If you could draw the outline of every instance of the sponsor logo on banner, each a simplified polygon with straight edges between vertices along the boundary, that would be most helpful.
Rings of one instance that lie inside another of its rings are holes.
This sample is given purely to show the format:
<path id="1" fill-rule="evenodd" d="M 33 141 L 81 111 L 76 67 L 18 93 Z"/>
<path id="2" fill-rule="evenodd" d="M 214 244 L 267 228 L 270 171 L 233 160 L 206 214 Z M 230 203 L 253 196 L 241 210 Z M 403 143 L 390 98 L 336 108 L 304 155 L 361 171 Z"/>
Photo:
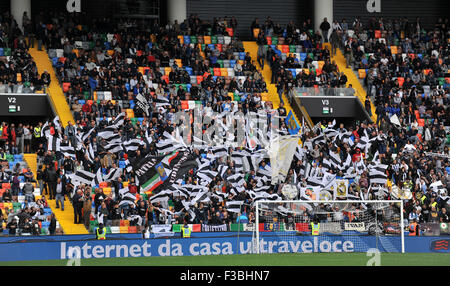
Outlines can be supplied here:
<path id="1" fill-rule="evenodd" d="M 354 231 L 365 231 L 365 223 L 363 222 L 359 222 L 357 223 L 345 223 L 345 230 Z"/>
<path id="2" fill-rule="evenodd" d="M 430 250 L 436 252 L 449 252 L 449 245 L 450 239 L 439 239 L 441 240 L 437 240 L 431 241 L 430 246 Z"/>

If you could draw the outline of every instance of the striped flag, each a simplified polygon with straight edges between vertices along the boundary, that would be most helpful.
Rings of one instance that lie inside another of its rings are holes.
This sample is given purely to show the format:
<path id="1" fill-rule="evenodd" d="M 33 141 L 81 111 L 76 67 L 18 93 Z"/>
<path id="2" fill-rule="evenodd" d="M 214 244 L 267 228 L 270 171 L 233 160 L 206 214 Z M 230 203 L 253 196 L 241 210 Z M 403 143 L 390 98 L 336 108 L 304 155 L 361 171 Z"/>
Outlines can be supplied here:
<path id="1" fill-rule="evenodd" d="M 101 183 L 99 182 L 103 182 L 102 169 L 103 168 L 99 167 L 93 180 L 91 184 L 93 186 L 97 186 Z"/>
<path id="2" fill-rule="evenodd" d="M 197 176 L 208 183 L 209 183 L 217 176 L 218 172 L 217 172 L 210 170 L 206 170 L 197 173 Z"/>
<path id="3" fill-rule="evenodd" d="M 112 123 L 112 125 L 116 127 L 117 128 L 123 125 L 124 123 L 124 121 L 126 117 L 126 113 L 124 112 L 123 112 L 119 114 Z"/>
<path id="4" fill-rule="evenodd" d="M 387 183 L 388 176 L 386 172 L 388 165 L 383 164 L 379 163 L 374 163 L 376 164 L 371 163 L 369 166 L 369 179 L 371 184 L 375 183 L 383 185 Z"/>
<path id="5" fill-rule="evenodd" d="M 127 186 L 126 188 L 120 189 L 119 192 L 119 197 L 121 198 L 119 203 L 119 207 L 126 204 L 131 205 L 135 205 L 136 197 L 136 195 L 132 193 L 129 192 L 129 188 Z"/>
<path id="6" fill-rule="evenodd" d="M 47 150 L 50 151 L 60 151 L 60 149 L 61 139 L 55 136 L 49 135 L 48 139 L 48 143 Z"/>
<path id="7" fill-rule="evenodd" d="M 94 162 L 95 156 L 94 151 L 92 145 L 92 143 L 89 143 L 88 147 L 87 145 L 87 149 L 86 152 L 87 150 L 88 159 L 91 163 Z"/>
<path id="8" fill-rule="evenodd" d="M 57 116 L 53 119 L 53 123 L 54 125 L 56 130 L 60 133 L 62 132 L 62 127 L 60 123 L 59 116 Z"/>
<path id="9" fill-rule="evenodd" d="M 126 151 L 127 152 L 131 151 L 135 151 L 139 149 L 139 147 L 144 145 L 145 144 L 142 140 L 138 139 L 132 139 L 123 143 L 123 146 Z"/>
<path id="10" fill-rule="evenodd" d="M 224 175 L 228 168 L 228 166 L 224 165 L 219 165 L 218 169 L 218 173 L 219 173 L 221 178 L 223 178 Z"/>
<path id="11" fill-rule="evenodd" d="M 73 158 L 74 160 L 76 159 L 76 155 L 75 148 L 72 146 L 60 146 L 60 150 L 63 155 L 69 157 Z"/>
<path id="12" fill-rule="evenodd" d="M 111 153 L 116 153 L 124 150 L 121 143 L 110 143 L 106 145 L 105 144 L 104 149 L 107 151 Z"/>
<path id="13" fill-rule="evenodd" d="M 92 132 L 93 132 L 97 129 L 94 127 L 90 129 L 82 134 L 81 138 L 82 142 L 84 142 L 91 136 Z"/>
<path id="14" fill-rule="evenodd" d="M 78 170 L 73 174 L 72 179 L 74 181 L 76 181 L 82 183 L 82 184 L 91 185 L 96 175 L 88 171 L 82 170 Z"/>
<path id="15" fill-rule="evenodd" d="M 227 177 L 227 181 L 233 186 L 235 187 L 240 186 L 242 186 L 245 182 L 244 178 L 244 174 L 240 173 L 237 173 L 231 176 Z"/>
<path id="16" fill-rule="evenodd" d="M 113 168 L 109 170 L 108 174 L 106 174 L 103 178 L 104 181 L 107 182 L 113 181 L 120 177 L 120 169 L 118 168 Z"/>
<path id="17" fill-rule="evenodd" d="M 169 106 L 170 104 L 169 99 L 165 97 L 159 95 L 155 98 L 153 98 L 153 103 L 155 103 L 157 108 L 160 107 L 165 106 Z"/>
<path id="18" fill-rule="evenodd" d="M 115 131 L 117 128 L 114 126 L 109 126 L 102 129 L 103 130 L 98 131 L 97 136 L 105 139 L 106 140 L 107 140 L 112 137 L 116 134 Z"/>
<path id="19" fill-rule="evenodd" d="M 41 131 L 41 137 L 46 137 L 47 139 L 50 135 L 50 127 L 48 122 L 44 122 L 46 123 L 42 126 Z"/>
<path id="20" fill-rule="evenodd" d="M 241 213 L 241 209 L 243 204 L 244 204 L 244 201 L 227 201 L 226 203 L 226 207 L 225 207 L 228 212 Z"/>
<path id="21" fill-rule="evenodd" d="M 244 156 L 243 158 L 242 156 L 242 161 L 243 167 L 245 172 L 252 171 L 256 171 L 258 167 L 258 165 L 256 161 L 257 158 L 254 156 Z"/>

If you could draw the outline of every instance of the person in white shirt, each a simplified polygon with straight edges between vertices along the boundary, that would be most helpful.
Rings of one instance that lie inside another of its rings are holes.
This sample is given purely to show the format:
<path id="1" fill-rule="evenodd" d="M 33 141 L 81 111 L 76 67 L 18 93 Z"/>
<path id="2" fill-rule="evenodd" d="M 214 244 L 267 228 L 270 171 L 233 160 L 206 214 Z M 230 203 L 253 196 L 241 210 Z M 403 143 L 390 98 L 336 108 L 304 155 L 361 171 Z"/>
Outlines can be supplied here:
<path id="1" fill-rule="evenodd" d="M 57 179 L 56 190 L 56 194 L 55 198 L 56 202 L 56 208 L 59 208 L 59 204 L 61 204 L 61 210 L 64 211 L 64 187 L 61 178 L 59 178 Z"/>

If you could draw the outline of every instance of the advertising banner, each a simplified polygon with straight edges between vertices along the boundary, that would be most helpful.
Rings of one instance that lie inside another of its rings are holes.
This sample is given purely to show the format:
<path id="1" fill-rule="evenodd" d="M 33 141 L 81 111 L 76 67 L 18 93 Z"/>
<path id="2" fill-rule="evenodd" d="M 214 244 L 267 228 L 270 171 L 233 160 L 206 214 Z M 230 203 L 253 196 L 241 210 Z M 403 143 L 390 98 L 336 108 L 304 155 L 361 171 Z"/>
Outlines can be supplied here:
<path id="1" fill-rule="evenodd" d="M 96 258 L 141 257 L 174 256 L 219 255 L 246 254 L 255 253 L 255 240 L 249 235 L 228 237 L 230 236 L 194 238 L 184 239 L 180 238 L 162 239 L 102 240 L 78 241 L 33 242 L 17 243 L 8 243 L 0 244 L 0 261 L 46 260 L 79 258 L 83 259 Z M 401 252 L 400 236 L 383 236 L 383 239 L 378 239 L 374 236 L 351 236 L 323 235 L 319 236 L 301 235 L 289 236 L 274 232 L 266 232 L 260 239 L 260 253 L 283 253 L 287 252 L 302 253 L 325 252 L 365 252 L 371 248 L 378 248 L 382 253 L 387 250 Z M 405 237 L 406 252 L 448 252 L 448 237 Z"/>
<path id="2" fill-rule="evenodd" d="M 420 229 L 421 233 L 425 236 L 439 236 L 440 234 L 440 224 L 436 223 L 421 223 L 420 225 Z"/>
<path id="3" fill-rule="evenodd" d="M 365 231 L 365 226 L 364 222 L 358 222 L 354 223 L 345 223 L 345 230 L 358 231 L 360 232 Z"/>

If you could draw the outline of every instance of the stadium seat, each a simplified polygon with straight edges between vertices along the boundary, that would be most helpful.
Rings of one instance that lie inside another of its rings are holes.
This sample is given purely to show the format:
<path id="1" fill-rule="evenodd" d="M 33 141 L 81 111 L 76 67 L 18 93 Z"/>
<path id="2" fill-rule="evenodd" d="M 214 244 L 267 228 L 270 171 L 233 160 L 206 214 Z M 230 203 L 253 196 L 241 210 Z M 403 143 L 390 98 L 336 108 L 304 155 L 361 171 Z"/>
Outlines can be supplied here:
<path id="1" fill-rule="evenodd" d="M 366 76 L 366 70 L 364 69 L 359 69 L 358 72 L 358 76 L 360 79 L 364 79 Z"/>

